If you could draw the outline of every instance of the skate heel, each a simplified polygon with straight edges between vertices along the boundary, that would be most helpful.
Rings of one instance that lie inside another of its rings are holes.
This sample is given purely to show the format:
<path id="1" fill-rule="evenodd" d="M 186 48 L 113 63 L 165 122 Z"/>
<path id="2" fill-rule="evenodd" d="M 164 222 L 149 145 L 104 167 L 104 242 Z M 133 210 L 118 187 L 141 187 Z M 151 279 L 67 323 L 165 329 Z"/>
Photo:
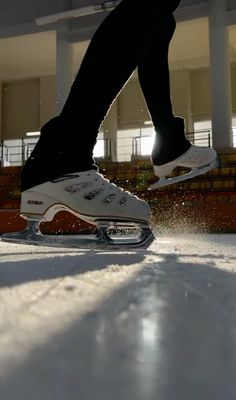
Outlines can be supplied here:
<path id="1" fill-rule="evenodd" d="M 154 165 L 154 172 L 156 176 L 160 178 L 170 175 L 176 166 L 176 164 L 172 162 L 169 162 L 169 163 L 157 166 L 158 165 Z"/>
<path id="2" fill-rule="evenodd" d="M 51 221 L 58 210 L 57 209 L 58 204 L 55 199 L 42 193 L 31 190 L 26 190 L 28 191 L 23 192 L 21 198 L 21 204 L 20 215 L 24 218 L 30 221 L 37 221 L 41 220 L 47 221 Z"/>

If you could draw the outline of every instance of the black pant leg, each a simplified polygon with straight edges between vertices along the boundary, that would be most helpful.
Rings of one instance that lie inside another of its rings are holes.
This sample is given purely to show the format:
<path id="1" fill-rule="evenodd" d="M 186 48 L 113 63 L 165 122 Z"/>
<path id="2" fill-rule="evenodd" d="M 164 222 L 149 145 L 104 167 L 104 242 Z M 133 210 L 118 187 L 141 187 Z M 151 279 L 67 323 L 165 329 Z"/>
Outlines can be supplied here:
<path id="1" fill-rule="evenodd" d="M 94 167 L 92 154 L 99 128 L 113 102 L 145 54 L 154 35 L 164 22 L 178 6 L 181 0 L 123 0 L 105 19 L 94 34 L 72 87 L 65 105 L 60 115 L 42 126 L 40 138 L 30 158 L 26 164 L 22 176 L 22 185 L 23 189 L 68 172 L 87 170 Z"/>

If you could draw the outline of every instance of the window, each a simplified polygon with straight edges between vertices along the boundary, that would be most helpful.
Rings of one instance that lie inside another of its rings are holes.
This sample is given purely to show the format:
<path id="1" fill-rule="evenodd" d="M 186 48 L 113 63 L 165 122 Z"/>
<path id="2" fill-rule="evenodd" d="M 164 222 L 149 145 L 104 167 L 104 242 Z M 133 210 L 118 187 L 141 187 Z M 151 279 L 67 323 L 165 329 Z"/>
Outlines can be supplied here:
<path id="1" fill-rule="evenodd" d="M 3 165 L 4 167 L 9 166 L 18 166 L 22 165 L 23 147 L 23 145 L 22 140 L 18 139 L 20 140 L 4 140 L 3 145 L 3 149 L 2 153 L 3 157 Z"/>
<path id="2" fill-rule="evenodd" d="M 143 155 L 150 155 L 152 150 L 154 138 L 153 134 L 152 136 L 146 136 L 140 137 L 140 154 Z"/>
<path id="3" fill-rule="evenodd" d="M 202 121 L 194 122 L 194 134 L 193 141 L 191 137 L 190 139 L 195 145 L 206 147 L 211 146 L 212 146 L 212 122 L 209 120 L 205 120 L 207 121 Z"/>
<path id="4" fill-rule="evenodd" d="M 206 144 L 209 139 L 210 145 L 212 145 L 212 124 L 210 120 L 206 121 L 202 121 L 196 122 L 194 124 L 194 143 L 197 145 L 206 145 Z M 233 147 L 236 147 L 236 117 L 232 117 L 232 125 L 233 143 Z"/>
<path id="5" fill-rule="evenodd" d="M 105 145 L 104 134 L 103 132 L 99 132 L 97 139 L 97 141 L 93 151 L 93 156 L 96 158 L 104 158 L 105 156 Z"/>
<path id="6" fill-rule="evenodd" d="M 233 139 L 233 147 L 236 147 L 236 117 L 233 117 L 232 119 L 232 123 Z"/>
<path id="7" fill-rule="evenodd" d="M 139 156 L 143 156 L 150 155 L 152 149 L 154 137 L 154 132 L 153 127 L 144 127 L 146 128 L 136 129 L 122 130 L 118 131 L 117 138 L 117 145 L 118 161 L 131 161 L 131 155 Z"/>

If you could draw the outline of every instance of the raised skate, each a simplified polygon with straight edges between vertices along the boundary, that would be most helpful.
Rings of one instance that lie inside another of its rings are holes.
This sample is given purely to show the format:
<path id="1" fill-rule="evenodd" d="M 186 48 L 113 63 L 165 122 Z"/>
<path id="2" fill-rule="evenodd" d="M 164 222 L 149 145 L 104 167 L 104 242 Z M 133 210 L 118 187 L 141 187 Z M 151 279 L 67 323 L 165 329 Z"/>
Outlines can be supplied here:
<path id="1" fill-rule="evenodd" d="M 18 243 L 74 247 L 82 248 L 85 247 L 95 247 L 100 248 L 104 246 L 108 247 L 113 246 L 144 247 L 148 246 L 153 239 L 153 235 L 149 227 L 148 223 L 150 216 L 150 208 L 148 204 L 135 196 L 111 183 L 95 170 L 81 172 L 64 175 L 58 178 L 33 187 L 22 192 L 21 207 L 20 213 L 28 222 L 28 226 L 24 231 L 15 233 L 9 233 L 2 236 L 1 240 Z M 96 226 L 97 230 L 97 234 L 81 235 L 43 235 L 40 231 L 40 223 L 44 221 L 51 221 L 58 212 L 65 210 Z"/>
<path id="2" fill-rule="evenodd" d="M 160 179 L 155 183 L 149 186 L 149 190 L 152 190 L 191 179 L 205 173 L 218 166 L 219 163 L 216 151 L 214 149 L 205 147 L 199 147 L 192 144 L 188 151 L 178 158 L 168 163 L 161 165 L 154 165 L 154 173 Z M 169 176 L 173 171 L 177 167 L 182 167 L 190 169 L 190 171 L 181 175 L 171 177 Z"/>

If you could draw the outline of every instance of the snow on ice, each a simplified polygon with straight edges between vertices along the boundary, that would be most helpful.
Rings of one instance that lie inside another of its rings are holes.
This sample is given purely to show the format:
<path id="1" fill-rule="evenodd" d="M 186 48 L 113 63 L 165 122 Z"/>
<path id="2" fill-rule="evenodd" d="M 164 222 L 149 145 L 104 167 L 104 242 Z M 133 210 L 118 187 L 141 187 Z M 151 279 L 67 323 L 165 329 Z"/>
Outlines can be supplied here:
<path id="1" fill-rule="evenodd" d="M 203 235 L 191 234 L 184 236 L 159 235 L 148 250 L 113 251 L 85 250 L 18 245 L 0 242 L 0 396 L 1 400 L 157 400 L 223 400 L 236 400 L 235 370 L 236 366 L 236 235 Z"/>

